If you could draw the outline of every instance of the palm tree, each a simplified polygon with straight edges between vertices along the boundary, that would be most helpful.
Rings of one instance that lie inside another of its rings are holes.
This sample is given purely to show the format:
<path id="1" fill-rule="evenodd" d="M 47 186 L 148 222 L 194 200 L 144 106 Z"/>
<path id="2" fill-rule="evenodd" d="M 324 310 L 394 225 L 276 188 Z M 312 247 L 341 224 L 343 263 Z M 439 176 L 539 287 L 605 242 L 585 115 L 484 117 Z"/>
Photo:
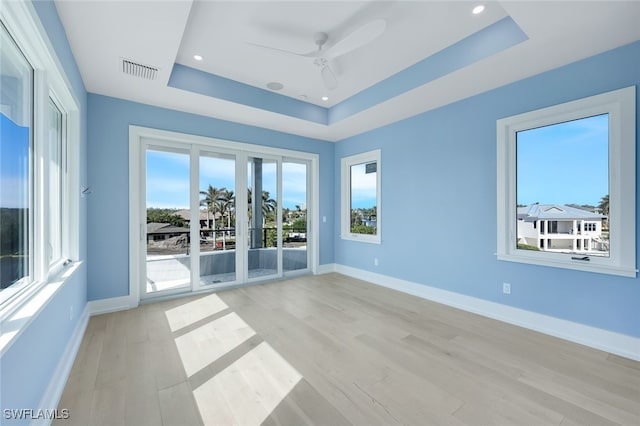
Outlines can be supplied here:
<path id="1" fill-rule="evenodd" d="M 266 217 L 272 212 L 276 211 L 277 205 L 277 201 L 269 197 L 269 192 L 262 190 L 262 204 L 261 208 L 262 214 L 262 224 L 253 222 L 258 219 L 252 217 L 252 203 L 253 201 L 252 188 L 248 188 L 247 197 L 248 195 L 248 217 L 252 234 L 251 240 L 252 248 L 256 248 L 263 247 L 261 240 L 262 231 L 266 223 Z M 265 236 L 264 246 L 266 247 L 266 238 Z"/>
<path id="2" fill-rule="evenodd" d="M 265 217 L 270 213 L 275 212 L 275 211 L 277 207 L 277 201 L 268 197 L 270 195 L 268 191 L 263 191 L 262 196 L 262 208 L 264 216 Z"/>
<path id="3" fill-rule="evenodd" d="M 265 217 L 270 213 L 275 211 L 277 207 L 277 201 L 273 199 L 269 198 L 271 194 L 267 191 L 262 190 L 262 212 Z M 248 205 L 251 206 L 252 202 L 252 188 L 248 188 Z M 251 212 L 249 212 L 249 216 L 251 219 Z"/>
<path id="4" fill-rule="evenodd" d="M 211 213 L 213 217 L 212 228 L 212 232 L 214 244 L 215 245 L 216 236 L 215 235 L 215 225 L 216 213 L 220 212 L 220 204 L 224 199 L 226 188 L 217 188 L 209 185 L 206 191 L 200 191 L 200 195 L 205 196 L 200 202 L 200 206 L 207 206 L 207 226 L 209 223 L 209 213 Z"/>
<path id="5" fill-rule="evenodd" d="M 234 191 L 230 190 L 225 190 L 223 196 L 224 200 L 221 205 L 222 210 L 227 217 L 227 228 L 232 228 L 230 223 L 232 212 L 235 207 L 235 198 Z"/>
<path id="6" fill-rule="evenodd" d="M 609 216 L 609 193 L 601 198 L 601 200 L 598 206 L 599 210 L 600 210 L 601 214 Z"/>

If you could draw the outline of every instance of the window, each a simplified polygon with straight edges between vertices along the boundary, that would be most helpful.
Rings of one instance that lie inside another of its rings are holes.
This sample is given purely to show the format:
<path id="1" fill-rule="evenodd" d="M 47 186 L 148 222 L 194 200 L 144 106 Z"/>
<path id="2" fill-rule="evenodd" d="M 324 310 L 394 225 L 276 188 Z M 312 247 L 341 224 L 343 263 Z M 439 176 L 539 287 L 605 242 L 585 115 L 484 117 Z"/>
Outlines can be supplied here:
<path id="1" fill-rule="evenodd" d="M 1 31 L 0 69 L 1 73 L 0 103 L 0 128 L 1 132 L 0 147 L 0 258 L 0 302 L 12 294 L 29 282 L 32 275 L 33 205 L 32 189 L 33 181 L 32 165 L 33 131 L 33 69 L 3 25 Z"/>
<path id="2" fill-rule="evenodd" d="M 503 119 L 497 121 L 498 235 L 498 259 L 603 273 L 636 277 L 635 262 L 635 86 Z"/>
<path id="3" fill-rule="evenodd" d="M 78 174 L 79 118 L 77 103 L 41 27 L 26 2 L 5 2 L 0 10 L 0 230 L 0 320 L 20 314 L 20 308 L 49 283 L 58 282 L 67 259 L 78 259 L 79 178 Z"/>
<path id="4" fill-rule="evenodd" d="M 381 243 L 380 190 L 381 175 L 380 168 L 380 149 L 369 152 L 348 157 L 342 159 L 341 168 L 342 192 L 342 238 L 375 243 Z"/>

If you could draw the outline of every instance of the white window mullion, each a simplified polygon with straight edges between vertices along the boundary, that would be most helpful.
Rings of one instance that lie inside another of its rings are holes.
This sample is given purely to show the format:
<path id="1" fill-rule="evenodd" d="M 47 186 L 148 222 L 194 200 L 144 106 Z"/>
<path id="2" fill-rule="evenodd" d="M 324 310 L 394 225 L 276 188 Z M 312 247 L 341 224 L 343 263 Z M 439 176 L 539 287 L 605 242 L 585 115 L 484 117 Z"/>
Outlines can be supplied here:
<path id="1" fill-rule="evenodd" d="M 247 179 L 248 167 L 248 155 L 244 152 L 239 152 L 236 158 L 236 251 L 236 277 L 241 282 L 247 282 L 247 261 L 246 256 L 247 250 L 248 222 L 246 219 L 246 214 L 248 207 L 248 203 L 247 196 L 241 194 L 247 194 L 248 183 Z"/>
<path id="2" fill-rule="evenodd" d="M 46 213 L 48 209 L 49 195 L 46 190 L 49 170 L 48 157 L 48 107 L 49 93 L 46 73 L 37 69 L 34 73 L 34 122 L 33 145 L 33 184 L 31 188 L 33 204 L 32 221 L 31 245 L 33 256 L 33 276 L 35 281 L 46 281 L 48 276 L 48 253 L 49 249 L 48 228 Z"/>
<path id="3" fill-rule="evenodd" d="M 191 281 L 192 291 L 199 289 L 200 277 L 200 202 L 199 179 L 200 174 L 199 167 L 199 160 L 200 150 L 193 144 L 190 151 L 190 217 L 190 247 L 191 251 L 190 255 L 191 275 Z"/>
<path id="4" fill-rule="evenodd" d="M 277 237 L 276 241 L 277 247 L 277 272 L 280 277 L 283 273 L 283 242 L 282 219 L 282 201 L 283 197 L 282 194 L 283 182 L 282 165 L 283 159 L 281 157 L 277 159 L 276 174 L 276 190 L 277 194 L 276 201 L 276 215 Z"/>

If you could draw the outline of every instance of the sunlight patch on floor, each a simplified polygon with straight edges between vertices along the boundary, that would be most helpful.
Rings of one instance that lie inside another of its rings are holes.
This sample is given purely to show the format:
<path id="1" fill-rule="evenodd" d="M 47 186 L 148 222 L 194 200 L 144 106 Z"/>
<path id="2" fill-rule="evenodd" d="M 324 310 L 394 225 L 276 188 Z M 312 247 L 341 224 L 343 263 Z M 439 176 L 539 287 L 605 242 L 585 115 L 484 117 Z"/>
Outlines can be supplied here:
<path id="1" fill-rule="evenodd" d="M 243 321 L 236 313 L 232 312 L 222 317 L 207 323 L 174 339 L 186 373 L 190 377 L 217 360 L 256 334 L 254 330 Z"/>
<path id="2" fill-rule="evenodd" d="M 172 332 L 174 332 L 224 310 L 229 308 L 215 293 L 207 296 L 191 301 L 168 310 L 165 313 Z"/>
<path id="3" fill-rule="evenodd" d="M 303 377 L 267 343 L 262 342 L 232 364 L 194 390 L 193 393 L 204 424 L 227 424 L 260 425 L 287 396 Z"/>

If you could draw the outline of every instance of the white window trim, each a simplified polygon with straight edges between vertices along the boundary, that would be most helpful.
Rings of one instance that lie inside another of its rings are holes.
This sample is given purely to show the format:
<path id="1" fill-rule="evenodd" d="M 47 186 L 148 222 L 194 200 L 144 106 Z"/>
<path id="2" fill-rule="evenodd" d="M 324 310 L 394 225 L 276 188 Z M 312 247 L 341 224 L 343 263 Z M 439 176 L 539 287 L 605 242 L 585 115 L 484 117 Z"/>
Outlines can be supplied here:
<path id="1" fill-rule="evenodd" d="M 56 293 L 48 288 L 54 285 L 59 288 L 76 268 L 62 270 L 70 264 L 68 260 L 79 261 L 79 169 L 80 123 L 79 104 L 71 90 L 71 86 L 31 2 L 4 2 L 0 11 L 0 19 L 16 42 L 34 70 L 34 90 L 33 149 L 35 153 L 33 160 L 34 167 L 33 176 L 33 199 L 32 232 L 30 236 L 32 273 L 29 283 L 20 288 L 0 305 L 0 321 L 14 320 L 28 310 L 31 318 L 34 309 L 41 309 Z M 45 183 L 48 176 L 48 163 L 42 159 L 47 156 L 48 144 L 48 105 L 50 97 L 55 99 L 63 115 L 63 128 L 66 148 L 64 188 L 63 208 L 65 212 L 63 227 L 63 259 L 50 265 L 47 259 L 46 250 L 48 243 L 47 222 L 45 218 L 48 194 Z M 0 338 L 0 349 L 4 352 L 29 323 L 25 321 L 20 327 L 2 331 Z"/>
<path id="2" fill-rule="evenodd" d="M 341 239 L 378 244 L 382 243 L 381 234 L 382 226 L 381 215 L 381 150 L 378 149 L 342 158 L 341 161 Z M 358 234 L 351 232 L 351 202 L 350 198 L 351 188 L 350 166 L 371 162 L 376 162 L 377 166 L 376 179 L 377 200 L 376 205 L 376 235 Z"/>
<path id="3" fill-rule="evenodd" d="M 636 213 L 635 209 L 636 187 L 635 153 L 636 137 L 636 86 L 625 88 L 498 120 L 497 125 L 497 259 L 502 260 L 631 277 L 636 277 Z M 589 261 L 577 260 L 575 255 L 568 254 L 520 250 L 516 248 L 517 225 L 516 194 L 516 132 L 597 115 L 609 113 L 609 144 L 610 228 L 613 238 L 610 243 L 610 254 L 609 258 L 590 256 Z"/>

